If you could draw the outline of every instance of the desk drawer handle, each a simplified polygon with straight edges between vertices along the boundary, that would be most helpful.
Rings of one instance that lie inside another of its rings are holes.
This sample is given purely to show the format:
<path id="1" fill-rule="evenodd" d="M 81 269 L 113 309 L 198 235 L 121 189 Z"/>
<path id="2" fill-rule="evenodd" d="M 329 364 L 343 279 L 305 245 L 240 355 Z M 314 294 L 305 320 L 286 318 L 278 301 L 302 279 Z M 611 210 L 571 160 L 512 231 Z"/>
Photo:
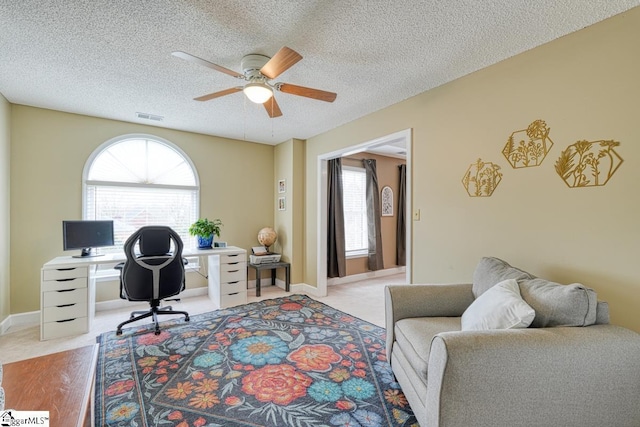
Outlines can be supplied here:
<path id="1" fill-rule="evenodd" d="M 64 279 L 58 279 L 55 281 L 59 282 L 63 282 L 72 281 L 76 279 L 74 278 L 68 278 Z"/>
<path id="2" fill-rule="evenodd" d="M 239 293 L 240 292 L 237 292 L 228 294 L 230 296 L 234 295 L 238 295 Z"/>
<path id="3" fill-rule="evenodd" d="M 76 269 L 72 267 L 70 268 L 63 268 L 55 269 L 58 271 L 71 271 Z"/>
<path id="4" fill-rule="evenodd" d="M 231 282 L 228 282 L 229 285 L 233 285 L 239 283 L 239 281 L 235 281 Z"/>
<path id="5" fill-rule="evenodd" d="M 240 263 L 238 262 L 231 262 L 226 264 L 230 265 L 236 265 Z"/>
<path id="6" fill-rule="evenodd" d="M 55 307 L 60 308 L 69 307 L 77 305 L 75 303 L 71 303 L 69 304 L 58 305 Z"/>
<path id="7" fill-rule="evenodd" d="M 77 319 L 75 318 L 70 319 L 60 320 L 56 321 L 56 323 L 63 323 L 73 321 Z"/>
<path id="8" fill-rule="evenodd" d="M 228 270 L 228 273 L 234 273 L 240 271 L 236 269 L 237 270 Z"/>
<path id="9" fill-rule="evenodd" d="M 62 293 L 65 292 L 71 292 L 76 290 L 75 288 L 73 289 L 68 289 L 55 291 L 58 292 Z"/>

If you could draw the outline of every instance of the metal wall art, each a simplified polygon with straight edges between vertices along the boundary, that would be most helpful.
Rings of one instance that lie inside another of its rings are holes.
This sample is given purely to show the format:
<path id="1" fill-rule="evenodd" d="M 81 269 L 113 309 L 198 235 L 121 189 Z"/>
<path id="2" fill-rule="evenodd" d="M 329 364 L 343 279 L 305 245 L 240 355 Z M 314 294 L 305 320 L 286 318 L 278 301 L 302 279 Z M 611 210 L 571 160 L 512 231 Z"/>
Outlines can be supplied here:
<path id="1" fill-rule="evenodd" d="M 591 141 L 581 140 L 569 146 L 562 152 L 555 164 L 555 170 L 569 188 L 605 186 L 624 161 L 614 148 L 620 146 L 620 141 L 604 140 Z M 512 132 L 503 148 L 502 153 L 513 169 L 540 166 L 554 144 L 549 136 L 550 130 L 545 121 L 538 119 L 533 122 L 525 129 Z M 498 165 L 478 159 L 476 163 L 471 164 L 463 177 L 462 182 L 467 192 L 470 197 L 487 197 L 492 195 L 503 176 Z"/>
<path id="2" fill-rule="evenodd" d="M 471 164 L 463 177 L 462 182 L 470 197 L 487 197 L 491 196 L 501 180 L 503 175 L 500 171 L 501 167 L 491 162 L 483 162 L 480 158 L 476 162 Z"/>
<path id="3" fill-rule="evenodd" d="M 623 162 L 623 160 L 614 148 L 619 146 L 620 142 L 610 140 L 587 141 L 583 140 L 571 145 L 562 152 L 555 164 L 555 168 L 557 173 L 570 188 L 603 186 L 607 183 Z"/>
<path id="4" fill-rule="evenodd" d="M 519 130 L 512 133 L 502 151 L 503 154 L 513 168 L 519 168 L 539 166 L 547 155 L 553 145 L 553 141 L 549 137 L 550 129 L 543 120 L 536 120 L 529 125 L 527 129 Z"/>

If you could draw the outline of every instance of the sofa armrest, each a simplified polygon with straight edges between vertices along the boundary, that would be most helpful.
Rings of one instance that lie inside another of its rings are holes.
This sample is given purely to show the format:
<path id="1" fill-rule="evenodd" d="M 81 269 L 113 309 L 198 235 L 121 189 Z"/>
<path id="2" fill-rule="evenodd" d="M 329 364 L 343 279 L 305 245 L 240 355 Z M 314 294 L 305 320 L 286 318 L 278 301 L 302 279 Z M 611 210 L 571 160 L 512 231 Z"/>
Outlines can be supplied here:
<path id="1" fill-rule="evenodd" d="M 636 426 L 640 426 L 640 406 L 637 399 L 640 394 L 640 334 L 614 325 L 594 325 L 586 327 L 567 327 L 489 331 L 447 332 L 436 335 L 433 339 L 430 353 L 426 400 L 427 426 L 460 425 L 525 427 L 532 426 Z"/>
<path id="2" fill-rule="evenodd" d="M 386 344 L 387 357 L 390 361 L 391 348 L 394 341 L 394 326 L 397 321 L 405 318 L 420 317 L 459 317 L 474 300 L 471 284 L 416 284 L 412 285 L 390 285 L 385 287 L 385 310 Z"/>

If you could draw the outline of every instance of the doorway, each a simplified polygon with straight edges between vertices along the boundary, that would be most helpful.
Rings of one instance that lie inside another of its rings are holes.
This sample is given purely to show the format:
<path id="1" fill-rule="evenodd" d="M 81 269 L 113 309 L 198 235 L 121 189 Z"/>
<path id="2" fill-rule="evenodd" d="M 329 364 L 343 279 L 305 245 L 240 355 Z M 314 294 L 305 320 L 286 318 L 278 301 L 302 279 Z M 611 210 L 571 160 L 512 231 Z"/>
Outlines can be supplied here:
<path id="1" fill-rule="evenodd" d="M 412 130 L 407 129 L 363 143 L 318 156 L 317 163 L 318 206 L 317 249 L 317 291 L 319 295 L 324 296 L 328 295 L 327 276 L 327 194 L 327 162 L 331 159 L 348 156 L 382 147 L 388 147 L 403 148 L 406 153 L 407 176 L 406 181 L 406 202 L 405 206 L 406 212 L 406 263 L 405 274 L 407 283 L 411 283 L 412 271 L 412 246 L 411 242 L 412 216 L 411 202 L 412 198 L 412 162 L 411 158 Z"/>

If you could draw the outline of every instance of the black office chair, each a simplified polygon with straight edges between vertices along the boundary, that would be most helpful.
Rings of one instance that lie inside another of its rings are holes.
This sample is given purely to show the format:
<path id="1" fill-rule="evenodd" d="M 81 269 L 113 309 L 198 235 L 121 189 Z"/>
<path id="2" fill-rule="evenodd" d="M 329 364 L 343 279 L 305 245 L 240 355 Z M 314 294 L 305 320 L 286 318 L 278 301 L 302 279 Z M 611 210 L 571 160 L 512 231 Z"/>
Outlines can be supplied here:
<path id="1" fill-rule="evenodd" d="M 149 317 L 153 318 L 156 335 L 160 333 L 160 329 L 157 316 L 165 314 L 181 314 L 185 316 L 185 321 L 189 321 L 189 314 L 184 311 L 174 311 L 171 306 L 160 307 L 160 301 L 179 294 L 185 287 L 185 269 L 186 259 L 182 258 L 183 243 L 179 235 L 169 227 L 163 226 L 146 226 L 141 228 L 128 238 L 124 246 L 126 261 L 117 265 L 116 269 L 120 269 L 120 284 L 121 298 L 131 301 L 150 301 L 151 309 L 147 311 L 135 311 L 131 313 L 130 319 L 117 325 L 116 335 L 122 334 L 122 326 Z M 137 243 L 139 248 L 139 255 L 135 250 Z M 175 249 L 171 253 L 171 241 Z"/>

